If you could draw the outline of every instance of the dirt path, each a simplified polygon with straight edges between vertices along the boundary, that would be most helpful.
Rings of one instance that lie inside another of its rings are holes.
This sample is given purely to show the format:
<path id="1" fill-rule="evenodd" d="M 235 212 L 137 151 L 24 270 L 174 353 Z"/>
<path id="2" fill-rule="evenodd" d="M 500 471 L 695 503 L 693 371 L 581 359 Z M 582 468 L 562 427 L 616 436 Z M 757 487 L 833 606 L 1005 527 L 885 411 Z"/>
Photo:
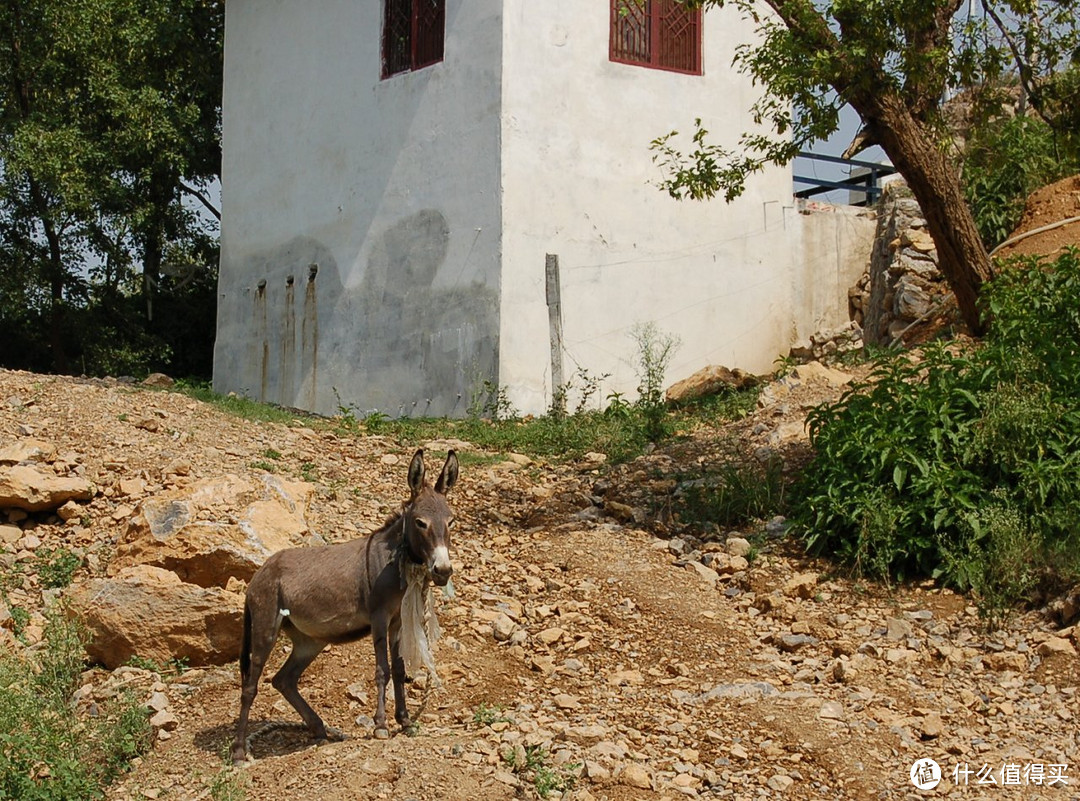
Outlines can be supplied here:
<path id="1" fill-rule="evenodd" d="M 1078 666 L 1072 631 L 1058 632 L 1036 612 L 1015 621 L 1007 631 L 985 634 L 966 600 L 926 585 L 888 591 L 829 576 L 829 566 L 804 559 L 791 544 L 763 537 L 749 566 L 706 568 L 701 558 L 725 551 L 724 537 L 702 544 L 668 518 L 625 514 L 628 507 L 646 507 L 640 492 L 670 493 L 676 482 L 665 475 L 687 475 L 730 433 L 764 444 L 804 409 L 794 393 L 785 390 L 778 401 L 727 432 L 703 431 L 673 448 L 614 471 L 594 464 L 562 467 L 502 459 L 466 459 L 454 501 L 459 516 L 454 550 L 456 597 L 438 602 L 444 637 L 436 651 L 443 687 L 411 687 L 409 704 L 420 727 L 415 737 L 371 738 L 374 669 L 370 641 L 332 648 L 306 673 L 300 689 L 325 719 L 349 738 L 313 748 L 292 710 L 266 682 L 252 710 L 254 763 L 233 774 L 223 762 L 239 703 L 236 665 L 162 677 L 134 668 L 120 668 L 121 678 L 148 695 L 155 686 L 167 695 L 177 723 L 109 794 L 109 798 L 222 799 L 242 784 L 250 801 L 336 799 L 527 799 L 572 780 L 566 798 L 897 799 L 923 796 L 1063 799 L 1080 797 Z M 162 464 L 184 460 L 191 477 L 249 471 L 272 450 L 275 470 L 313 480 L 318 492 L 309 512 L 313 529 L 334 540 L 372 529 L 401 499 L 409 449 L 383 438 L 350 438 L 304 426 L 242 421 L 176 394 L 0 371 L 0 446 L 31 436 L 50 438 L 70 464 L 103 488 L 78 524 L 14 515 L 22 540 L 4 545 L 11 559 L 28 561 L 29 533 L 41 548 L 63 543 L 88 554 L 87 572 L 103 570 L 112 544 L 139 500 L 119 493 L 120 480 L 138 477 L 148 498 L 161 484 Z M 946 774 L 935 791 L 919 792 L 908 775 L 920 758 L 934 758 Z M 33 609 L 43 598 L 31 576 L 17 597 Z M 96 689 L 119 679 L 96 669 L 85 678 Z M 1015 786 L 1011 766 L 1026 770 L 1028 785 Z M 1009 787 L 976 783 L 984 771 Z M 280 644 L 266 678 L 286 653 Z M 140 424 L 144 419 L 162 421 L 156 431 Z"/>

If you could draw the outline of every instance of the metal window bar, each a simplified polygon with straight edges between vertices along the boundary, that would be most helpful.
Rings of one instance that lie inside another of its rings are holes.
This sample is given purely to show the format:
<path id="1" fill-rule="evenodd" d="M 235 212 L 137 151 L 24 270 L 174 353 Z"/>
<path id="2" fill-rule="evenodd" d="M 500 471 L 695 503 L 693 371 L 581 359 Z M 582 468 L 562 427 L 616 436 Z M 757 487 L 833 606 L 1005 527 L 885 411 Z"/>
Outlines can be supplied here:
<path id="1" fill-rule="evenodd" d="M 689 10 L 677 0 L 612 0 L 609 53 L 611 60 L 694 74 L 701 74 L 701 9 Z"/>
<path id="2" fill-rule="evenodd" d="M 445 30 L 445 0 L 415 0 L 416 6 L 414 20 L 414 45 L 412 69 L 418 69 L 443 60 Z"/>
<path id="3" fill-rule="evenodd" d="M 445 25 L 445 0 L 385 0 L 383 38 L 383 78 L 421 68 L 442 60 L 444 51 Z"/>

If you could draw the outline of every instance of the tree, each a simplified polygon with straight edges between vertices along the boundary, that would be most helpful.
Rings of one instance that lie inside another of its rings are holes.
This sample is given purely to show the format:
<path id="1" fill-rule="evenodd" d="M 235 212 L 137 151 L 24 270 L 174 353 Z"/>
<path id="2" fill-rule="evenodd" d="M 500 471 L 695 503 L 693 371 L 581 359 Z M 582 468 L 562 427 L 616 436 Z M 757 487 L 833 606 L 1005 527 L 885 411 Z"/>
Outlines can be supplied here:
<path id="1" fill-rule="evenodd" d="M 52 369 L 63 372 L 110 347 L 131 348 L 132 342 L 116 343 L 117 336 L 132 336 L 147 357 L 161 358 L 167 347 L 161 331 L 132 317 L 132 298 L 142 292 L 148 317 L 154 286 L 174 280 L 161 276 L 162 263 L 214 259 L 216 234 L 183 199 L 185 194 L 205 199 L 204 187 L 220 173 L 219 133 L 223 10 L 219 0 L 10 0 L 0 10 L 0 291 L 0 339 L 7 339 L 10 350 L 0 349 L 4 362 L 42 369 L 35 352 L 41 326 L 47 327 Z"/>
<path id="2" fill-rule="evenodd" d="M 992 274 L 991 262 L 964 197 L 958 172 L 945 149 L 940 109 L 947 89 L 975 76 L 989 63 L 978 36 L 959 36 L 956 17 L 965 0 L 764 0 L 687 0 L 692 5 L 734 6 L 756 23 L 760 41 L 740 46 L 734 61 L 765 89 L 752 113 L 766 131 L 743 134 L 741 153 L 732 153 L 709 143 L 699 121 L 692 152 L 686 157 L 672 143 L 674 132 L 653 142 L 657 160 L 671 171 L 664 185 L 674 197 L 704 198 L 722 192 L 729 201 L 743 192 L 747 177 L 769 163 L 787 163 L 811 142 L 837 130 L 840 110 L 847 103 L 861 116 L 867 140 L 880 145 L 906 181 L 922 209 L 938 252 L 939 266 L 954 293 L 964 321 L 973 332 L 982 332 L 983 323 L 977 301 L 982 285 Z M 996 4 L 1007 8 L 999 16 L 1004 26 L 1033 2 L 1018 0 Z M 1057 0 L 1055 7 L 1071 6 L 1075 20 L 1077 0 Z M 1032 29 L 1014 24 L 1012 34 L 1021 39 Z"/>

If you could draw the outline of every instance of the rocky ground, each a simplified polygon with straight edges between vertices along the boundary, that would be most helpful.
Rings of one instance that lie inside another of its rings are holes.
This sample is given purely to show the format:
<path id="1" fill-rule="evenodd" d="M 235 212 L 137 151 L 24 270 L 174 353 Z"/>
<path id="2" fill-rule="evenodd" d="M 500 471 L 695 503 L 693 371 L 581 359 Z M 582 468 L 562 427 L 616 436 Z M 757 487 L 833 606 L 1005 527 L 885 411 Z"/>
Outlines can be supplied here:
<path id="1" fill-rule="evenodd" d="M 889 589 L 840 577 L 832 566 L 802 557 L 777 519 L 762 530 L 694 532 L 671 514 L 680 483 L 730 453 L 733 441 L 757 459 L 799 448 L 805 407 L 842 392 L 844 375 L 811 365 L 766 388 L 756 413 L 724 429 L 703 429 L 627 465 L 609 467 L 598 454 L 575 465 L 553 465 L 510 454 L 484 454 L 465 443 L 430 442 L 433 459 L 455 446 L 463 455 L 461 479 L 451 498 L 459 518 L 453 548 L 456 596 L 437 603 L 444 636 L 436 648 L 442 687 L 413 684 L 408 701 L 419 730 L 383 741 L 371 737 L 374 693 L 371 641 L 331 648 L 306 673 L 300 690 L 345 740 L 314 748 L 292 710 L 265 681 L 252 712 L 254 762 L 234 772 L 224 762 L 239 702 L 237 664 L 169 672 L 138 666 L 88 669 L 76 701 L 84 706 L 126 687 L 144 696 L 155 722 L 156 745 L 108 795 L 118 799 L 223 799 L 242 786 L 248 799 L 486 799 L 556 797 L 615 800 L 676 798 L 902 799 L 922 796 L 1063 799 L 1080 797 L 1078 632 L 1037 611 L 1020 616 L 1001 631 L 986 633 L 967 599 L 928 584 Z M 0 512 L 0 568 L 24 568 L 0 609 L 0 648 L 19 649 L 41 638 L 43 609 L 59 592 L 43 588 L 38 556 L 62 545 L 85 558 L 72 591 L 102 576 L 146 501 L 225 474 L 256 476 L 265 470 L 312 486 L 302 541 L 350 539 L 376 527 L 405 497 L 405 474 L 412 449 L 387 438 L 351 435 L 304 419 L 285 424 L 242 420 L 173 392 L 121 384 L 0 371 L 0 451 L 32 441 L 47 442 L 46 453 L 16 453 L 59 478 L 89 482 L 90 496 L 55 510 Z M 909 777 L 915 761 L 934 758 L 945 775 L 934 790 L 917 790 Z M 18 641 L 10 606 L 30 611 Z M 286 655 L 279 643 L 267 679 Z"/>

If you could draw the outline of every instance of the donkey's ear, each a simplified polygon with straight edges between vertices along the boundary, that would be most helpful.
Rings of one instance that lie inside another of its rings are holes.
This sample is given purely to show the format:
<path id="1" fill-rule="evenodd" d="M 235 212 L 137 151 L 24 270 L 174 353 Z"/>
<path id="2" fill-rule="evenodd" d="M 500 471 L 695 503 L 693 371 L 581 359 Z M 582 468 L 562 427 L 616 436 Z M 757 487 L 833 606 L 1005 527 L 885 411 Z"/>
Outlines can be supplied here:
<path id="1" fill-rule="evenodd" d="M 411 462 L 408 473 L 408 484 L 411 491 L 414 496 L 418 494 L 424 486 L 425 468 L 423 458 L 423 450 L 419 448 L 414 455 Z"/>
<path id="2" fill-rule="evenodd" d="M 445 495 L 457 482 L 459 469 L 458 459 L 454 450 L 450 450 L 445 463 L 435 486 L 435 492 Z"/>

